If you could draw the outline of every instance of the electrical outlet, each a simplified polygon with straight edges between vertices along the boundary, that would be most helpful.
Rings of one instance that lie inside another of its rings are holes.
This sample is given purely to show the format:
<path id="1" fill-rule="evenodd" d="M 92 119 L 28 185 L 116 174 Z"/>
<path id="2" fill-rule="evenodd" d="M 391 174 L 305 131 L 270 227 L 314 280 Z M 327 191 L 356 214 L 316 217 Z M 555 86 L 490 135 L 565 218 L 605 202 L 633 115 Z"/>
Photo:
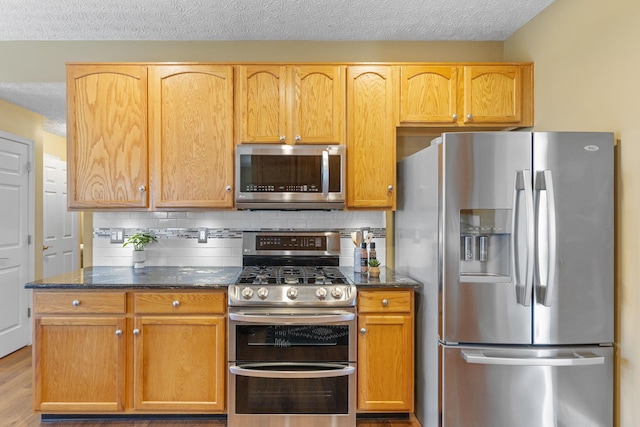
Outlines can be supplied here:
<path id="1" fill-rule="evenodd" d="M 111 236 L 110 237 L 110 243 L 124 243 L 124 229 L 119 228 L 117 229 L 110 229 Z"/>
<path id="2" fill-rule="evenodd" d="M 198 229 L 198 243 L 207 243 L 207 229 L 205 228 L 202 228 Z"/>

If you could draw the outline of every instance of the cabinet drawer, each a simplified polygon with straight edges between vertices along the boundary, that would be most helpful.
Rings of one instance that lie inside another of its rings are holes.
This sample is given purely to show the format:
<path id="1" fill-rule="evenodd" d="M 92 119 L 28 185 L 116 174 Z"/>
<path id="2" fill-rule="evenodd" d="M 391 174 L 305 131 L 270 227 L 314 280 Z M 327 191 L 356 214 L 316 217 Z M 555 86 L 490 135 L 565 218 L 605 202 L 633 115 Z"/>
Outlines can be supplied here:
<path id="1" fill-rule="evenodd" d="M 226 303 L 225 292 L 173 292 L 161 293 L 157 292 L 141 293 L 134 294 L 134 313 L 148 313 L 169 314 L 182 313 L 180 314 L 203 313 L 225 313 Z"/>
<path id="2" fill-rule="evenodd" d="M 409 313 L 412 309 L 412 291 L 408 290 L 400 291 L 358 291 L 357 297 L 358 313 L 381 313 L 385 312 L 404 313 Z"/>
<path id="3" fill-rule="evenodd" d="M 34 310 L 36 314 L 64 314 L 103 313 L 116 314 L 125 313 L 126 309 L 126 303 L 125 292 L 74 291 L 56 292 L 58 291 L 36 291 L 33 296 L 34 300 Z"/>

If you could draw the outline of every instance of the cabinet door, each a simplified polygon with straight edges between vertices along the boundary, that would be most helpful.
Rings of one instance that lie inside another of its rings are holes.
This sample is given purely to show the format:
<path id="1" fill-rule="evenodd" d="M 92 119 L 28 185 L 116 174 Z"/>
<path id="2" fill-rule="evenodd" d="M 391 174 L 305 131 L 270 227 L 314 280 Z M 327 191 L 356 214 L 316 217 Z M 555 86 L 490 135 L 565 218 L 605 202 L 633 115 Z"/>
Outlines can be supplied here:
<path id="1" fill-rule="evenodd" d="M 390 66 L 354 66 L 348 68 L 347 83 L 347 156 L 348 167 L 347 202 L 349 208 L 395 209 L 395 181 L 396 155 L 395 138 L 396 110 L 395 87 L 397 68 Z"/>
<path id="2" fill-rule="evenodd" d="M 135 318 L 134 341 L 134 409 L 151 410 L 221 412 L 226 407 L 224 398 L 226 363 L 225 318 L 221 316 L 140 316 Z"/>
<path id="3" fill-rule="evenodd" d="M 239 133 L 239 143 L 285 143 L 287 127 L 287 99 L 286 88 L 287 82 L 286 66 L 254 65 L 238 66 L 237 93 L 237 104 L 240 114 L 237 118 Z"/>
<path id="4" fill-rule="evenodd" d="M 151 66 L 149 70 L 151 170 L 152 208 L 229 208 L 233 206 L 232 188 L 233 176 L 233 66 L 193 65 Z"/>
<path id="5" fill-rule="evenodd" d="M 400 102 L 400 124 L 454 124 L 457 120 L 457 99 L 458 89 L 457 84 L 458 68 L 454 66 L 402 66 L 400 78 L 401 83 Z"/>
<path id="6" fill-rule="evenodd" d="M 78 411 L 99 411 L 103 412 L 120 411 L 124 409 L 125 371 L 125 338 L 123 333 L 125 326 L 125 317 L 76 316 L 72 317 L 52 316 L 35 319 L 34 358 L 34 409 L 45 412 Z"/>
<path id="7" fill-rule="evenodd" d="M 293 90 L 292 129 L 291 134 L 294 139 L 293 143 L 312 144 L 344 144 L 345 96 L 345 90 L 344 67 L 336 66 L 300 66 L 292 68 Z"/>
<path id="8" fill-rule="evenodd" d="M 67 67 L 67 140 L 69 169 L 68 192 L 68 207 L 73 208 L 143 208 L 147 206 L 148 173 L 147 168 L 147 70 L 146 66 L 126 65 L 79 65 Z"/>
<path id="9" fill-rule="evenodd" d="M 475 66 L 464 66 L 464 115 L 463 120 L 466 125 L 481 124 L 519 124 L 522 120 L 522 71 L 520 65 Z"/>
<path id="10" fill-rule="evenodd" d="M 413 378 L 414 372 L 413 317 L 409 315 L 398 315 L 387 314 L 383 315 L 358 315 L 358 328 L 360 332 L 358 339 L 358 411 L 386 411 L 413 412 L 414 408 Z"/>

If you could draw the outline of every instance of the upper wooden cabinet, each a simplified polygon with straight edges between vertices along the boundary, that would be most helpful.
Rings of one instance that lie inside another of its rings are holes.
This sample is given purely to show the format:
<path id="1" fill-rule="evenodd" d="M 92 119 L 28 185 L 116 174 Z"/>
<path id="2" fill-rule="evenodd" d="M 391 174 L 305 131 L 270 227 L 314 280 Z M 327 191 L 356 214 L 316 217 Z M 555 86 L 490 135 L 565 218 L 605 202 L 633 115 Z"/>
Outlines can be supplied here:
<path id="1" fill-rule="evenodd" d="M 149 95 L 151 194 L 151 208 L 231 208 L 233 204 L 233 67 L 208 65 L 149 66 Z"/>
<path id="2" fill-rule="evenodd" d="M 447 128 L 466 127 L 487 127 L 496 128 L 533 126 L 533 111 L 532 64 L 445 65 L 401 66 L 401 72 L 399 125 L 404 126 L 427 126 Z"/>
<path id="3" fill-rule="evenodd" d="M 237 92 L 237 143 L 333 144 L 344 144 L 344 102 L 345 92 L 344 67 L 331 65 L 285 66 L 279 65 L 247 65 L 238 67 Z"/>
<path id="4" fill-rule="evenodd" d="M 110 207 L 125 208 L 144 208 L 148 204 L 146 189 L 148 185 L 147 156 L 147 66 L 117 64 L 68 66 L 67 71 L 67 129 L 69 173 L 68 180 L 68 207 L 77 209 Z"/>
<path id="5" fill-rule="evenodd" d="M 90 64 L 68 66 L 68 113 L 69 209 L 145 208 L 158 209 L 212 208 L 232 208 L 233 199 L 233 67 L 221 65 L 134 65 Z"/>
<path id="6" fill-rule="evenodd" d="M 424 123 L 445 124 L 453 124 L 457 122 L 458 72 L 458 66 L 402 66 L 400 72 L 401 85 L 400 94 L 400 124 Z"/>
<path id="7" fill-rule="evenodd" d="M 397 66 L 350 66 L 347 71 L 347 200 L 348 208 L 395 209 L 396 199 L 396 154 L 395 125 L 397 104 L 396 100 Z"/>

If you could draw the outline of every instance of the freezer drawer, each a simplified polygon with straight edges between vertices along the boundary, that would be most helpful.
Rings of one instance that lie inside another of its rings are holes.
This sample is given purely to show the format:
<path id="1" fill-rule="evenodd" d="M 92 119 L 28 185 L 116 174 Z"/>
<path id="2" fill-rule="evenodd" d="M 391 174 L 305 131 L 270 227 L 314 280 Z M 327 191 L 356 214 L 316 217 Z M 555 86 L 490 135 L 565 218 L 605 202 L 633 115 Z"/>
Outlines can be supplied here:
<path id="1" fill-rule="evenodd" d="M 573 347 L 534 349 L 458 346 L 440 345 L 442 427 L 613 427 L 613 347 Z"/>

